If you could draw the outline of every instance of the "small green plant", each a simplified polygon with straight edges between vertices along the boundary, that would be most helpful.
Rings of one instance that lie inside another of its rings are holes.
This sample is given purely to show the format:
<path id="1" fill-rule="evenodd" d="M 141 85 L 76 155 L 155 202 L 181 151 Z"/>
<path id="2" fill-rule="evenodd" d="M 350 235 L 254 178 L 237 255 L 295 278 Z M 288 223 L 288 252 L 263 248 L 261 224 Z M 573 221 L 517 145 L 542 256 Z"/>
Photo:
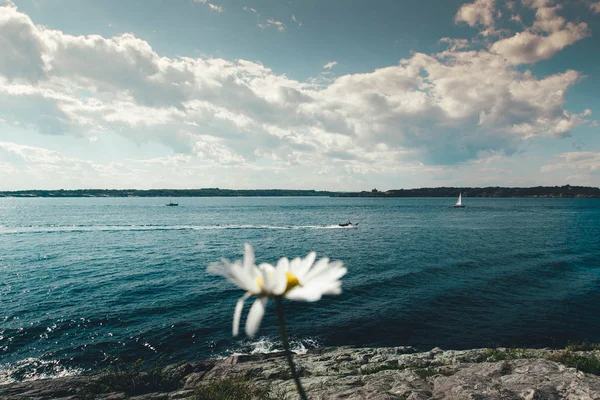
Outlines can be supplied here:
<path id="1" fill-rule="evenodd" d="M 253 383 L 245 379 L 239 379 L 230 378 L 222 380 L 209 382 L 203 384 L 197 388 L 193 396 L 193 400 L 278 400 L 284 398 L 284 394 L 279 391 L 274 391 L 271 385 L 267 383 L 261 386 L 257 383 Z"/>
<path id="2" fill-rule="evenodd" d="M 571 351 L 589 351 L 600 350 L 600 344 L 598 344 L 586 341 L 581 341 L 583 342 L 571 342 L 566 346 L 566 350 Z"/>
<path id="3" fill-rule="evenodd" d="M 548 359 L 576 369 L 580 371 L 597 375 L 600 375 L 600 359 L 594 355 L 587 355 L 576 354 L 569 350 L 565 350 L 548 356 Z"/>
<path id="4" fill-rule="evenodd" d="M 552 353 L 543 353 L 539 354 L 531 350 L 511 348 L 503 349 L 491 349 L 484 353 L 484 357 L 481 361 L 488 362 L 493 362 L 535 358 L 544 358 L 576 369 L 583 372 L 600 375 L 600 358 L 595 355 L 589 355 L 577 354 L 578 351 L 585 351 L 600 350 L 600 345 L 594 344 L 587 342 L 570 343 L 565 350 Z"/>
<path id="5" fill-rule="evenodd" d="M 488 362 L 494 362 L 510 360 L 523 359 L 538 358 L 535 354 L 529 350 L 516 348 L 508 348 L 506 349 L 491 349 L 484 353 L 484 357 L 483 361 Z"/>
<path id="6" fill-rule="evenodd" d="M 167 392 L 179 389 L 182 385 L 179 379 L 164 373 L 160 363 L 163 358 L 161 357 L 150 371 L 142 371 L 144 364 L 144 360 L 140 359 L 133 362 L 130 367 L 122 368 L 114 368 L 105 370 L 96 380 L 90 383 L 84 388 L 83 395 L 86 397 L 95 397 L 95 395 L 103 393 L 120 392 L 130 395 L 141 395 L 154 392 Z"/>

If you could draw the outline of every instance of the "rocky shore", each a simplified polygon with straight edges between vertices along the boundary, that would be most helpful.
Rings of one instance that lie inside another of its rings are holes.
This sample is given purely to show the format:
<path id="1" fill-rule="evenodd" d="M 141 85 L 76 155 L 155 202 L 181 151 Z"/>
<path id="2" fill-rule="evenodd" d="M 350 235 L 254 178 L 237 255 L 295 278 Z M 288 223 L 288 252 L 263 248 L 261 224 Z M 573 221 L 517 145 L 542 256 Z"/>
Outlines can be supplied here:
<path id="1" fill-rule="evenodd" d="M 438 399 L 600 399 L 600 350 L 594 349 L 551 350 L 547 349 L 482 349 L 455 351 L 436 348 L 426 352 L 418 352 L 409 347 L 392 347 L 388 348 L 325 348 L 294 356 L 304 386 L 310 399 L 403 399 L 407 400 Z M 264 355 L 234 356 L 224 359 L 172 365 L 143 372 L 138 370 L 104 373 L 16 383 L 0 386 L 0 399 L 84 399 L 88 398 L 109 399 L 237 399 L 298 399 L 283 353 Z"/>

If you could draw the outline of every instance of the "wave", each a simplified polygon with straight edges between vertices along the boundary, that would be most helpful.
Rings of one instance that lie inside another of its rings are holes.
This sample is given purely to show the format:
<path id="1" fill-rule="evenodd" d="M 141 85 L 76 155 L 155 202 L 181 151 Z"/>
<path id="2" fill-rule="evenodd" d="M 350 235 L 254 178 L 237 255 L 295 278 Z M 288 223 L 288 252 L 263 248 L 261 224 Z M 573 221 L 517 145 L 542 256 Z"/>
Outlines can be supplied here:
<path id="1" fill-rule="evenodd" d="M 37 358 L 27 358 L 16 362 L 8 364 L 0 364 L 0 385 L 10 384 L 16 382 L 30 381 L 34 380 L 79 375 L 84 372 L 84 369 L 64 366 L 57 360 L 44 360 Z"/>
<path id="2" fill-rule="evenodd" d="M 0 385 L 4 385 L 12 383 L 80 375 L 85 372 L 89 372 L 89 369 L 65 366 L 58 360 L 45 360 L 38 358 L 28 358 L 11 363 L 0 364 Z M 238 355 L 267 354 L 281 352 L 283 351 L 283 347 L 280 341 L 271 339 L 266 337 L 262 337 L 254 341 L 244 341 L 240 342 L 238 347 L 233 348 L 226 351 L 215 358 L 220 359 Z M 290 340 L 290 347 L 292 352 L 296 354 L 306 354 L 309 350 L 321 347 L 317 339 L 307 338 L 299 340 Z M 147 343 L 142 344 L 156 352 L 156 350 Z"/>
<path id="3" fill-rule="evenodd" d="M 344 227 L 337 225 L 283 225 L 279 226 L 273 225 L 52 225 L 50 226 L 34 226 L 6 227 L 0 226 L 0 235 L 5 234 L 25 234 L 72 232 L 136 231 L 155 231 L 200 230 L 250 229 L 280 230 L 323 229 L 354 229 L 354 227 Z"/>
<path id="4" fill-rule="evenodd" d="M 237 355 L 268 354 L 280 352 L 284 351 L 282 343 L 278 340 L 274 340 L 266 337 L 262 337 L 255 341 L 247 341 L 241 342 L 240 346 L 227 351 L 223 358 L 230 356 Z M 309 338 L 298 340 L 290 340 L 290 350 L 296 354 L 306 354 L 309 350 L 322 347 L 317 339 Z"/>

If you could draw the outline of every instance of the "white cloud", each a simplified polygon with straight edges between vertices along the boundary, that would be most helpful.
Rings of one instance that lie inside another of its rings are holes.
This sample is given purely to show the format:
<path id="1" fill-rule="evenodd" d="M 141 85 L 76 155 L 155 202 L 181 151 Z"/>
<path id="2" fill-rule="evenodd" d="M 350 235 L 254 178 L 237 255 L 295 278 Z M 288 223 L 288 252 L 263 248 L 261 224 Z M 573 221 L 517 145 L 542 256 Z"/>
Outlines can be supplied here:
<path id="1" fill-rule="evenodd" d="M 446 37 L 439 39 L 440 44 L 441 43 L 447 43 L 449 47 L 449 50 L 453 51 L 461 49 L 467 48 L 471 45 L 470 44 L 469 40 L 465 39 L 458 39 Z"/>
<path id="2" fill-rule="evenodd" d="M 565 47 L 572 44 L 588 35 L 587 24 L 583 23 L 576 24 L 568 23 L 564 29 L 554 32 L 547 36 L 540 35 L 529 31 L 520 32 L 512 37 L 495 42 L 492 46 L 491 50 L 505 57 L 510 63 L 515 64 L 534 63 L 538 61 L 548 59 Z"/>
<path id="3" fill-rule="evenodd" d="M 541 174 L 548 174 L 556 182 L 561 180 L 568 183 L 575 184 L 588 185 L 597 186 L 600 175 L 600 152 L 584 151 L 578 151 L 576 152 L 567 152 L 556 155 L 550 163 L 542 166 L 540 170 Z"/>
<path id="4" fill-rule="evenodd" d="M 553 0 L 523 0 L 523 4 L 536 11 L 535 20 L 532 27 L 517 33 L 511 37 L 500 40 L 492 44 L 491 50 L 505 57 L 513 65 L 533 63 L 550 58 L 560 50 L 588 36 L 589 32 L 587 24 L 583 22 L 577 23 L 568 22 L 556 12 L 561 9 L 561 5 L 554 5 Z"/>
<path id="5" fill-rule="evenodd" d="M 19 189 L 29 189 L 33 188 L 48 189 L 73 188 L 89 187 L 90 183 L 100 188 L 163 187 L 186 187 L 184 182 L 178 182 L 180 178 L 185 178 L 179 171 L 182 165 L 189 162 L 190 156 L 177 155 L 145 160 L 124 160 L 120 162 L 97 163 L 80 158 L 67 156 L 57 151 L 35 146 L 30 146 L 7 142 L 0 142 L 0 165 L 7 169 L 3 169 L 2 188 Z M 202 165 L 190 166 L 196 172 L 195 179 L 202 177 Z"/>
<path id="6" fill-rule="evenodd" d="M 455 16 L 455 23 L 464 22 L 473 27 L 480 25 L 486 28 L 481 34 L 487 35 L 494 32 L 494 14 L 495 0 L 477 0 L 472 3 L 463 4 Z"/>
<path id="7" fill-rule="evenodd" d="M 565 25 L 566 21 L 565 19 L 557 14 L 557 11 L 563 7 L 559 5 L 553 5 L 553 0 L 524 0 L 523 4 L 535 10 L 536 10 L 535 19 L 532 29 L 551 33 L 560 30 Z"/>
<path id="8" fill-rule="evenodd" d="M 292 15 L 291 20 L 296 23 L 298 27 L 301 27 L 302 26 L 302 22 L 298 21 L 295 15 Z"/>
<path id="9" fill-rule="evenodd" d="M 338 64 L 338 62 L 336 61 L 331 61 L 329 62 L 324 65 L 323 66 L 324 69 L 330 69 L 334 67 L 334 66 Z"/>
<path id="10" fill-rule="evenodd" d="M 278 31 L 282 32 L 286 30 L 286 26 L 283 22 L 270 18 L 265 21 L 265 22 L 257 24 L 258 27 L 263 28 L 275 27 Z"/>
<path id="11" fill-rule="evenodd" d="M 450 45 L 448 50 L 432 55 L 417 52 L 395 65 L 365 73 L 344 75 L 318 86 L 288 78 L 257 62 L 204 57 L 169 58 L 159 54 L 145 41 L 129 33 L 107 39 L 97 35 L 75 36 L 34 24 L 28 16 L 12 8 L 2 7 L 0 11 L 0 119 L 48 134 L 61 134 L 92 138 L 106 132 L 118 134 L 140 143 L 151 141 L 161 143 L 205 166 L 209 165 L 250 170 L 260 165 L 272 172 L 293 166 L 310 175 L 322 170 L 345 176 L 391 173 L 409 167 L 415 170 L 436 169 L 430 165 L 450 165 L 476 159 L 482 155 L 497 152 L 507 156 L 515 153 L 527 139 L 543 136 L 562 137 L 584 122 L 586 114 L 565 110 L 565 94 L 580 78 L 580 73 L 571 70 L 540 78 L 514 67 L 515 60 L 494 49 L 469 50 L 466 39 L 441 39 Z M 550 17 L 536 29 L 568 29 L 568 21 L 558 28 L 549 23 Z M 336 64 L 332 61 L 324 66 L 327 70 Z M 16 40 L 3 41 L 5 36 Z"/>
<path id="12" fill-rule="evenodd" d="M 213 11 L 219 12 L 223 12 L 223 10 L 222 6 L 217 5 L 210 3 L 208 3 L 209 8 Z"/>
<path id="13" fill-rule="evenodd" d="M 521 16 L 517 14 L 513 14 L 512 16 L 511 14 L 510 21 L 512 21 L 522 25 L 523 23 L 522 18 Z"/>
<path id="14" fill-rule="evenodd" d="M 589 5 L 589 9 L 595 14 L 596 14 L 600 13 L 600 1 L 594 1 L 596 2 L 591 2 L 587 5 Z"/>
<path id="15" fill-rule="evenodd" d="M 23 161 L 38 163 L 54 164 L 65 161 L 65 158 L 57 152 L 32 146 L 21 145 L 9 142 L 0 142 L 0 148 L 6 152 L 11 153 L 23 159 Z"/>
<path id="16" fill-rule="evenodd" d="M 0 13 L 0 29 L 2 33 L 0 36 L 0 74 L 9 80 L 24 79 L 30 82 L 35 82 L 43 78 L 45 73 L 45 64 L 41 57 L 44 44 L 38 40 L 35 36 L 33 23 L 27 15 L 18 12 L 14 5 L 3 7 Z"/>
<path id="17" fill-rule="evenodd" d="M 242 8 L 243 10 L 251 12 L 257 15 L 257 16 L 261 15 L 257 12 L 257 10 L 251 7 L 243 6 Z"/>
<path id="18" fill-rule="evenodd" d="M 532 26 L 509 37 L 505 37 L 490 44 L 490 49 L 494 52 L 503 56 L 513 65 L 534 63 L 538 61 L 548 59 L 564 48 L 588 36 L 589 32 L 587 24 L 583 22 L 577 23 L 569 22 L 557 13 L 562 9 L 562 4 L 556 4 L 554 0 L 522 0 L 522 5 L 535 11 L 535 19 Z M 495 24 L 495 18 L 501 15 L 500 11 L 495 9 L 495 0 L 476 0 L 475 2 L 462 5 L 455 17 L 455 23 L 464 22 L 473 27 L 482 26 L 481 34 L 485 36 L 496 35 L 502 32 L 504 37 L 507 32 L 497 30 Z M 522 24 L 522 19 L 520 15 L 512 13 L 510 21 Z M 504 4 L 511 11 L 515 9 L 514 3 L 510 2 Z M 595 6 L 590 3 L 592 10 Z"/>
<path id="19" fill-rule="evenodd" d="M 211 11 L 219 12 L 223 12 L 224 11 L 222 7 L 213 3 L 209 3 L 208 0 L 191 0 L 196 3 L 201 3 L 207 5 Z"/>

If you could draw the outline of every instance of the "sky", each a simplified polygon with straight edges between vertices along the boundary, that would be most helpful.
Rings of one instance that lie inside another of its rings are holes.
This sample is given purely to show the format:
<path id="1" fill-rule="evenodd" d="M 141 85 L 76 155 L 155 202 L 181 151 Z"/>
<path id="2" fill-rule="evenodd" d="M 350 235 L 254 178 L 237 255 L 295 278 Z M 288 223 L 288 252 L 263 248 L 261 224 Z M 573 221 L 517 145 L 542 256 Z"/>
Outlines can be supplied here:
<path id="1" fill-rule="evenodd" d="M 476 0 L 472 2 L 449 0 L 343 0 L 147 0 L 143 1 L 41 0 L 0 0 L 0 190 L 108 188 L 190 188 L 359 190 L 454 186 L 600 185 L 600 0 Z"/>

